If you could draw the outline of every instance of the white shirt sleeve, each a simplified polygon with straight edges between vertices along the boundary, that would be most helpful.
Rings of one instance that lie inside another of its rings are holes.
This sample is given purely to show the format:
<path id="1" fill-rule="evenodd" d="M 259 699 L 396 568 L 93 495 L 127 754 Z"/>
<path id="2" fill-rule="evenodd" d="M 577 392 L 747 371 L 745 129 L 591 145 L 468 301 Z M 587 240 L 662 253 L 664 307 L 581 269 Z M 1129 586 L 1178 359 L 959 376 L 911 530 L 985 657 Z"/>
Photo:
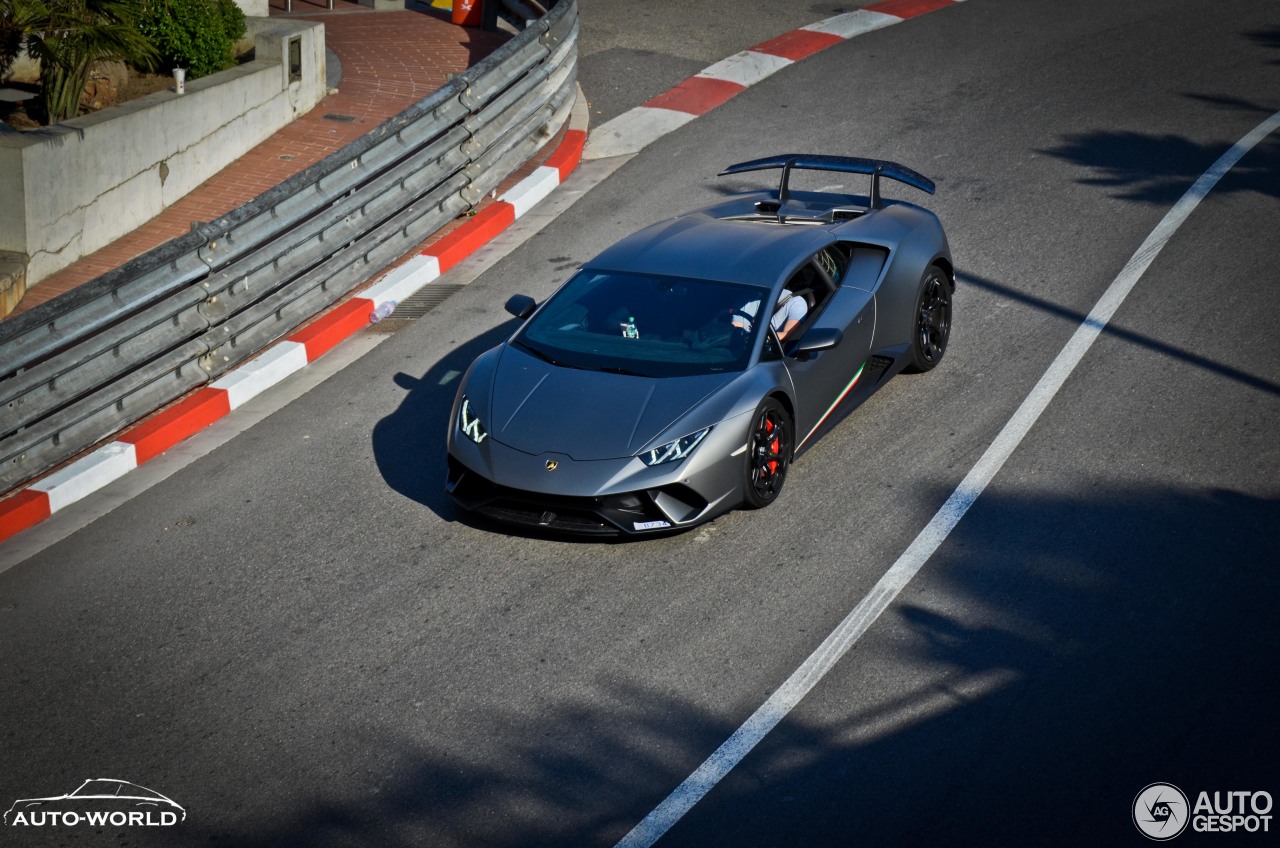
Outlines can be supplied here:
<path id="1" fill-rule="evenodd" d="M 803 297 L 792 296 L 783 306 L 777 310 L 771 320 L 771 324 L 776 331 L 781 331 L 788 321 L 801 321 L 807 313 L 807 303 Z"/>

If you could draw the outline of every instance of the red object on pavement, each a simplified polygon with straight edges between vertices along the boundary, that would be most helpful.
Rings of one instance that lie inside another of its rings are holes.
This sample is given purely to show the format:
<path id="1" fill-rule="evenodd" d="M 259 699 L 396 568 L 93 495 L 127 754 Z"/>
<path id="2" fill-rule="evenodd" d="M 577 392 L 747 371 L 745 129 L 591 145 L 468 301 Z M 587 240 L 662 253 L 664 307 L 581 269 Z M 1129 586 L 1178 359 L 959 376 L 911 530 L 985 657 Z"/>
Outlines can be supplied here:
<path id="1" fill-rule="evenodd" d="M 483 25 L 483 0 L 454 0 L 452 12 L 452 23 L 456 25 L 479 27 Z"/>

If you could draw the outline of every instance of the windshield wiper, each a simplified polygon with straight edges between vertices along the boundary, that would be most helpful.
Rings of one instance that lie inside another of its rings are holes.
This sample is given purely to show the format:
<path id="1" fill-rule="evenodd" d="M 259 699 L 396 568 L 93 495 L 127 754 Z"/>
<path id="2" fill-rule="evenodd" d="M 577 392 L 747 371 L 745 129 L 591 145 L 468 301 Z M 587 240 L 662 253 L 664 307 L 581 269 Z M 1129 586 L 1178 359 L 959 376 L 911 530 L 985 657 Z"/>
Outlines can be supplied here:
<path id="1" fill-rule="evenodd" d="M 519 339 L 510 342 L 523 350 L 544 361 L 557 367 L 562 367 L 580 370 L 595 370 L 589 368 L 557 360 L 547 354 L 539 349 L 534 347 Z"/>
<path id="2" fill-rule="evenodd" d="M 514 345 L 542 360 L 553 365 L 560 366 L 565 364 L 557 361 L 542 351 L 529 345 L 521 340 L 517 339 L 510 342 Z"/>
<path id="3" fill-rule="evenodd" d="M 602 366 L 592 369 L 608 373 L 615 374 L 640 377 L 651 378 L 651 375 L 618 367 Z"/>
<path id="4" fill-rule="evenodd" d="M 556 360 L 541 350 L 530 345 L 520 339 L 515 339 L 511 344 L 554 366 L 580 370 L 597 371 L 621 375 L 651 378 L 651 375 L 617 367 L 580 365 Z"/>

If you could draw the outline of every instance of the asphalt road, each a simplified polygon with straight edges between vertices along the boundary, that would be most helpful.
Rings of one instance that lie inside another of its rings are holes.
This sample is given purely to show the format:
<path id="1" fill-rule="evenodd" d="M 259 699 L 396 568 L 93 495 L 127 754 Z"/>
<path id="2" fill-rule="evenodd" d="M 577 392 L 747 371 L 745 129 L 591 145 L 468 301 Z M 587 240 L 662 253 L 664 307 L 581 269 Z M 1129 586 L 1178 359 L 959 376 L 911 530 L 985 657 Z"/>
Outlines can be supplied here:
<path id="1" fill-rule="evenodd" d="M 79 511 L 85 526 L 0 574 L 0 801 L 68 792 L 91 776 L 127 779 L 166 793 L 188 810 L 176 828 L 8 830 L 6 844 L 450 845 L 612 845 L 680 783 L 806 658 L 901 554 L 982 454 L 1131 255 L 1192 183 L 1230 146 L 1280 107 L 1280 36 L 1273 5 L 1260 0 L 1038 3 L 972 0 L 836 46 L 781 72 L 648 148 L 439 309 L 350 348 L 370 351 L 320 382 L 213 427 L 187 459 L 138 483 L 115 483 Z M 1270 137 L 1238 164 L 1178 231 L 992 484 L 886 613 L 785 721 L 657 844 L 666 845 L 1143 845 L 1130 808 L 1143 786 L 1165 780 L 1187 792 L 1280 791 L 1276 526 L 1280 526 L 1280 362 L 1274 341 L 1280 137 Z M 961 273 L 951 350 L 933 374 L 896 378 L 796 464 L 782 499 L 763 513 L 732 513 L 697 531 L 640 544 L 584 543 L 505 533 L 458 517 L 443 494 L 443 430 L 458 371 L 513 329 L 500 304 L 514 291 L 545 297 L 573 266 L 637 227 L 745 184 L 714 179 L 726 163 L 793 149 L 900 160 L 939 182 L 930 205 L 945 223 Z M 703 43 L 691 22 L 672 34 L 680 3 L 634 4 L 630 31 L 619 9 L 584 0 L 583 85 L 601 120 L 640 102 L 719 58 L 834 10 L 747 3 Z M 1188 828 L 1176 844 L 1270 844 L 1263 834 L 1199 834 Z M 675 76 L 652 91 L 638 80 L 656 66 Z"/>

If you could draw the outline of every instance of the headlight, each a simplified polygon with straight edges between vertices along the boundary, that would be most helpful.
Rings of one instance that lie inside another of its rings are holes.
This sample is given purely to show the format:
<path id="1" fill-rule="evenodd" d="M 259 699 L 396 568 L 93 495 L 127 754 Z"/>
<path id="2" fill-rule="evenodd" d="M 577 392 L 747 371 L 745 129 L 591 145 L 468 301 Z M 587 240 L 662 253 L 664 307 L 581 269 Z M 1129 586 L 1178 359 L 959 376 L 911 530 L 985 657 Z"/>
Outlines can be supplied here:
<path id="1" fill-rule="evenodd" d="M 641 454 L 641 459 L 650 466 L 679 461 L 685 458 L 691 453 L 710 431 L 711 426 L 673 441 Z"/>
<path id="2" fill-rule="evenodd" d="M 479 418 L 475 416 L 471 409 L 469 399 L 464 395 L 459 413 L 458 424 L 459 429 L 463 434 L 477 445 L 482 443 L 489 435 L 480 422 Z"/>

